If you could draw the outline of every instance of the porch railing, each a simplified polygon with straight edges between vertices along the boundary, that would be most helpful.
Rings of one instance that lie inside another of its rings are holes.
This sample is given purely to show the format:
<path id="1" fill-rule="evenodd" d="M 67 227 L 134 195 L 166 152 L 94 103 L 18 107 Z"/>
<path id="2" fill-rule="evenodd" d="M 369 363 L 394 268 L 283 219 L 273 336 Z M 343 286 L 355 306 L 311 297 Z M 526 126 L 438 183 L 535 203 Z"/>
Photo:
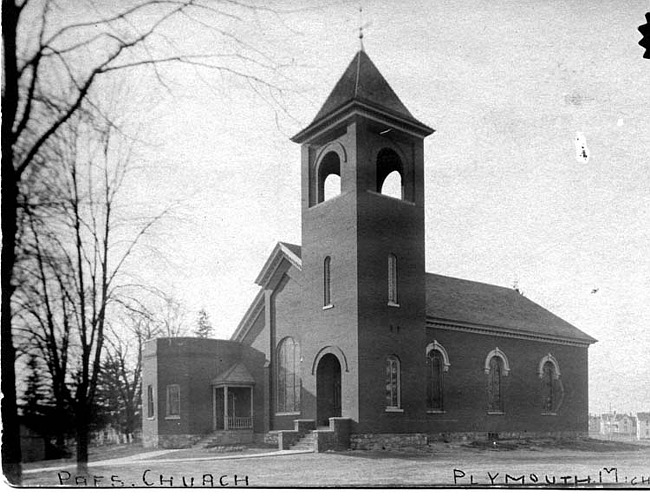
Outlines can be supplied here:
<path id="1" fill-rule="evenodd" d="M 229 430 L 246 429 L 252 429 L 253 424 L 252 423 L 252 417 L 228 417 L 224 419 L 227 421 L 228 428 Z"/>

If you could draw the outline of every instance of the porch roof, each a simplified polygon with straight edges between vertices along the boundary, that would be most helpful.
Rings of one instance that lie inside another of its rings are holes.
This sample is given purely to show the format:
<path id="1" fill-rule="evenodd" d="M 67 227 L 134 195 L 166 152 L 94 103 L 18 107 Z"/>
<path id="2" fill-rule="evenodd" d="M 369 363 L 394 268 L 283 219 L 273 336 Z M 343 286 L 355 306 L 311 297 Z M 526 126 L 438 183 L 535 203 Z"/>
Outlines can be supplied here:
<path id="1" fill-rule="evenodd" d="M 236 363 L 224 372 L 220 374 L 210 382 L 213 385 L 219 386 L 222 385 L 254 385 L 255 381 L 243 363 Z"/>

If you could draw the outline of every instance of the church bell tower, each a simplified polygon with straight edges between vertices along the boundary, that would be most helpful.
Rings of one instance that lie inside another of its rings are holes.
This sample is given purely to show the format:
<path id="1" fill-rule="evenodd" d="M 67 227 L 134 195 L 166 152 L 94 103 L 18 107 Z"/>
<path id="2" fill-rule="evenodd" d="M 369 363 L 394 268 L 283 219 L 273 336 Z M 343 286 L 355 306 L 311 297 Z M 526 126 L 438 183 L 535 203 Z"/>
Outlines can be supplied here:
<path id="1" fill-rule="evenodd" d="M 302 145 L 302 279 L 303 302 L 300 324 L 308 328 L 311 343 L 302 350 L 306 361 L 302 366 L 312 371 L 303 372 L 303 387 L 315 398 L 304 402 L 308 413 L 322 419 L 328 415 L 350 417 L 367 432 L 407 432 L 414 417 L 424 413 L 426 392 L 421 378 L 425 373 L 425 268 L 423 139 L 434 131 L 413 117 L 364 51 L 359 50 L 311 124 L 291 139 Z M 327 354 L 335 356 L 340 368 L 340 383 L 320 385 L 320 363 Z M 413 350 L 422 350 L 422 356 L 413 356 Z M 323 394 L 334 398 L 325 402 Z"/>

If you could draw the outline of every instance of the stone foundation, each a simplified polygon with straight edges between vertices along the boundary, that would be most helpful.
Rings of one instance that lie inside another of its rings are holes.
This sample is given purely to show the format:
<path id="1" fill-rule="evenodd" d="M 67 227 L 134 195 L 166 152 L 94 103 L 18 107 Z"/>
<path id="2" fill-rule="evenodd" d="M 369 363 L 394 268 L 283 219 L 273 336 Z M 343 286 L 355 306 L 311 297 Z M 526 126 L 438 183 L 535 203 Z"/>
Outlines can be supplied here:
<path id="1" fill-rule="evenodd" d="M 203 437 L 199 435 L 163 435 L 159 436 L 143 437 L 143 446 L 147 448 L 177 449 L 182 448 L 190 448 L 200 440 Z"/>
<path id="2" fill-rule="evenodd" d="M 350 448 L 354 450 L 395 450 L 407 447 L 418 446 L 423 446 L 428 444 L 428 435 L 421 433 L 395 434 L 352 434 L 350 437 Z"/>
<path id="3" fill-rule="evenodd" d="M 274 430 L 268 432 L 263 435 L 263 443 L 266 444 L 273 445 L 277 446 L 278 444 L 279 431 L 278 430 Z"/>
<path id="4" fill-rule="evenodd" d="M 248 444 L 253 443 L 254 435 L 252 430 L 229 430 L 227 431 L 216 431 L 208 435 L 203 442 L 209 446 L 222 446 L 233 445 Z"/>
<path id="5" fill-rule="evenodd" d="M 587 437 L 587 433 L 572 431 L 554 432 L 500 432 L 496 433 L 480 432 L 444 432 L 400 434 L 351 434 L 350 439 L 350 449 L 357 450 L 397 450 L 409 447 L 425 446 L 431 443 L 442 442 L 466 442 L 497 439 L 502 440 L 531 439 L 575 439 Z"/>

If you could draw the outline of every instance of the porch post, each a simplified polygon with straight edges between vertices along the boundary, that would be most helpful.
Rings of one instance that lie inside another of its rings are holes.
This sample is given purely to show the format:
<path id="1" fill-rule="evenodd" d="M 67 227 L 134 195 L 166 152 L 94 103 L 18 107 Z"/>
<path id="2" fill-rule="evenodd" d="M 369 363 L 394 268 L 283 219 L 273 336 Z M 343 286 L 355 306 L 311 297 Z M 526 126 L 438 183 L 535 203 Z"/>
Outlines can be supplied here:
<path id="1" fill-rule="evenodd" d="M 254 404 L 253 399 L 253 395 L 254 389 L 251 385 L 250 390 L 250 417 L 251 429 L 253 429 L 253 421 L 254 413 L 253 415 L 254 410 L 253 405 Z"/>
<path id="2" fill-rule="evenodd" d="M 224 430 L 228 430 L 228 418 L 229 414 L 228 409 L 228 385 L 224 386 Z"/>
<path id="3" fill-rule="evenodd" d="M 213 427 L 213 431 L 216 431 L 217 427 L 217 421 L 216 417 L 217 415 L 216 404 L 217 400 L 217 396 L 216 392 L 217 388 L 213 386 L 212 389 L 212 407 Z"/>

